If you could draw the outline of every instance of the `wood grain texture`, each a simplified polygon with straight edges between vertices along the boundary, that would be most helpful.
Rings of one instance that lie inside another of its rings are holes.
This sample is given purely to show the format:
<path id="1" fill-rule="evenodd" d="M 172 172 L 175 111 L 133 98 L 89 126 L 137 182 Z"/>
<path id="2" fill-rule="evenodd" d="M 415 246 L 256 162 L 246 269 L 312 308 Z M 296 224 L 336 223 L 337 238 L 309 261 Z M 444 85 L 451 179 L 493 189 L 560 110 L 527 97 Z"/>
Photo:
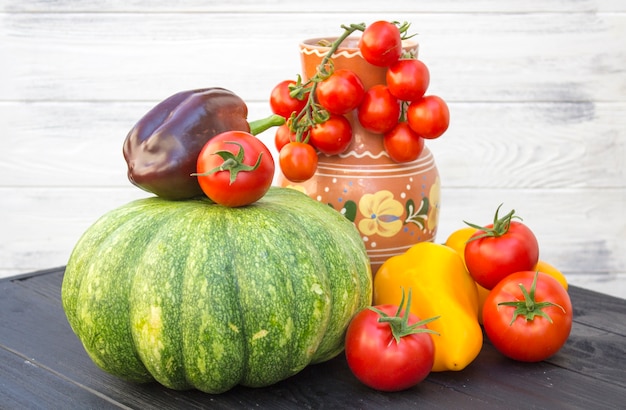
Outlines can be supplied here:
<path id="1" fill-rule="evenodd" d="M 405 1 L 319 1 L 312 12 L 303 3 L 284 1 L 252 1 L 210 2 L 194 0 L 176 2 L 122 1 L 34 1 L 0 0 L 0 246 L 0 277 L 65 264 L 77 237 L 103 212 L 146 194 L 129 185 L 120 146 L 128 130 L 150 107 L 179 90 L 217 85 L 231 89 L 247 101 L 251 120 L 269 114 L 268 95 L 275 84 L 300 72 L 297 42 L 308 37 L 339 34 L 341 24 L 382 19 L 411 21 L 420 41 L 420 57 L 431 69 L 430 93 L 441 95 L 449 102 L 452 118 L 450 129 L 441 139 L 428 143 L 436 158 L 442 179 L 443 199 L 438 240 L 442 241 L 465 220 L 488 223 L 498 203 L 516 210 L 539 236 L 542 258 L 562 269 L 572 283 L 626 298 L 626 68 L 626 3 L 620 0 L 461 2 L 449 0 Z M 260 136 L 274 152 L 271 131 Z"/>

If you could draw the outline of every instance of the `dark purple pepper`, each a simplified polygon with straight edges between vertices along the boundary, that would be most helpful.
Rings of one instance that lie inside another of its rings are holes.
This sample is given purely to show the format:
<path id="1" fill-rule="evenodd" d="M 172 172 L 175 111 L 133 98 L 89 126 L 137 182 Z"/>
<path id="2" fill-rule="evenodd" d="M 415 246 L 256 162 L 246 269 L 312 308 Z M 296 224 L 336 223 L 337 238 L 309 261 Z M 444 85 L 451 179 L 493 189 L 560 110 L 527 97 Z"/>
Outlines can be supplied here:
<path id="1" fill-rule="evenodd" d="M 197 178 L 190 175 L 196 172 L 196 164 L 199 153 L 208 140 L 221 133 L 232 130 L 250 132 L 250 126 L 247 120 L 248 109 L 244 101 L 232 92 L 222 88 L 207 88 L 180 92 L 164 100 L 149 111 L 129 132 L 124 142 L 123 153 L 128 166 L 128 177 L 131 182 L 142 189 L 167 199 L 178 200 L 191 198 L 202 194 Z"/>

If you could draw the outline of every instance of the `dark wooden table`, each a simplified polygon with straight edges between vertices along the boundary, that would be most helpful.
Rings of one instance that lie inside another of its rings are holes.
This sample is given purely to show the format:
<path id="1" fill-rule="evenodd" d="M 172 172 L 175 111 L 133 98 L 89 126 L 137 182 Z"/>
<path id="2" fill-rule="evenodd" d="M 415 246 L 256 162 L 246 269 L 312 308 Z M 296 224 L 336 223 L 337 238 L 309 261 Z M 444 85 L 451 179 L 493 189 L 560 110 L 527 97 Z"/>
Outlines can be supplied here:
<path id="1" fill-rule="evenodd" d="M 394 393 L 381 393 L 363 386 L 351 374 L 342 355 L 326 363 L 310 366 L 294 377 L 267 388 L 255 389 L 239 387 L 220 395 L 211 395 L 195 391 L 176 392 L 154 383 L 143 385 L 127 383 L 105 373 L 94 365 L 69 327 L 61 306 L 60 291 L 64 269 L 59 268 L 0 280 L 0 409 L 88 409 L 129 408 L 135 409 L 246 408 L 288 409 L 293 408 L 357 408 L 361 409 L 404 408 L 470 409 L 474 408 L 617 409 L 626 409 L 626 300 L 612 297 L 575 287 L 570 288 L 574 312 L 574 325 L 569 340 L 559 353 L 545 362 L 529 364 L 507 360 L 487 342 L 475 361 L 461 372 L 432 373 L 425 381 L 410 390 Z"/>

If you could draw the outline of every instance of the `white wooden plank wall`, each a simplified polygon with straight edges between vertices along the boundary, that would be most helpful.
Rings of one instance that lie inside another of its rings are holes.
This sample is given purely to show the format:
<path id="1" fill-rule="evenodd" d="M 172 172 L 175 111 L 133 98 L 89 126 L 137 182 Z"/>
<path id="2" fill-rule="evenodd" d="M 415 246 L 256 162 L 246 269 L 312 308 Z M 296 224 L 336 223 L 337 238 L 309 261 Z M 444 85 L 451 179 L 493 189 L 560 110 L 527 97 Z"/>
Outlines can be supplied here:
<path id="1" fill-rule="evenodd" d="M 431 92 L 448 100 L 453 120 L 449 130 L 441 139 L 428 143 L 436 156 L 442 179 L 442 211 L 438 240 L 442 241 L 465 220 L 488 223 L 497 204 L 516 209 L 540 239 L 541 258 L 561 268 L 573 284 L 626 298 L 626 2 L 619 0 L 518 0 L 465 2 L 449 0 L 385 1 L 380 0 L 295 2 L 284 0 L 178 1 L 0 0 L 0 276 L 10 275 L 64 265 L 78 236 L 104 212 L 145 194 L 128 183 L 120 147 L 128 130 L 149 108 L 175 92 L 196 87 L 221 86 L 232 90 L 247 101 L 252 120 L 269 114 L 268 95 L 273 85 L 300 72 L 297 41 L 310 37 L 339 34 L 342 23 L 372 22 L 379 19 L 411 21 L 421 44 L 421 57 L 431 69 Z M 272 132 L 261 135 L 273 149 Z"/>

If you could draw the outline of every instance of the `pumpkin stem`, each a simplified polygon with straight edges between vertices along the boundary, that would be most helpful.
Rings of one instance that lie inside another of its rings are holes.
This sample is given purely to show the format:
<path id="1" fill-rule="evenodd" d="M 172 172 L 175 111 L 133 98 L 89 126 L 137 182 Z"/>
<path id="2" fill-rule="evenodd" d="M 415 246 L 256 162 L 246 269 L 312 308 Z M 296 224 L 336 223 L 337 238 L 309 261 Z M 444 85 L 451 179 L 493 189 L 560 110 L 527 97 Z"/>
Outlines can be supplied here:
<path id="1" fill-rule="evenodd" d="M 411 299 L 411 289 L 409 289 L 408 299 L 405 308 L 405 291 L 402 287 L 402 298 L 395 316 L 390 316 L 375 307 L 370 306 L 369 309 L 374 311 L 380 315 L 379 322 L 382 323 L 388 323 L 391 328 L 392 334 L 397 344 L 400 343 L 401 338 L 413 334 L 423 333 L 440 334 L 437 332 L 427 328 L 421 327 L 439 318 L 440 316 L 433 317 L 428 319 L 422 320 L 411 325 L 408 322 L 410 313 Z M 401 317 L 402 312 L 404 308 L 404 313 Z"/>

